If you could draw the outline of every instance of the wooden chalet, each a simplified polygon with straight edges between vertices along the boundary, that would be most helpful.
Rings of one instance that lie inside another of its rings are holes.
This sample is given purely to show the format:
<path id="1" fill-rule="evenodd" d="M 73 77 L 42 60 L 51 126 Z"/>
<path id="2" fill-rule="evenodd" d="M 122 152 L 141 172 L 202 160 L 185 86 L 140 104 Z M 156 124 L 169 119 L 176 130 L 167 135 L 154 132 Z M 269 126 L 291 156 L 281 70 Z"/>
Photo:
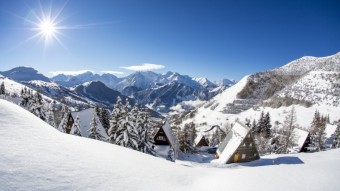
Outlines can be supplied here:
<path id="1" fill-rule="evenodd" d="M 204 135 L 198 135 L 195 139 L 195 147 L 198 147 L 209 146 L 209 142 L 205 137 Z"/>
<path id="2" fill-rule="evenodd" d="M 154 141 L 155 145 L 174 145 L 174 137 L 173 135 L 169 124 L 168 121 L 165 121 L 165 122 L 158 130 L 155 134 L 154 137 Z"/>
<path id="3" fill-rule="evenodd" d="M 307 133 L 307 131 L 296 128 L 295 128 L 293 132 L 294 136 L 295 135 L 297 139 L 297 146 L 295 150 L 298 152 L 305 152 L 309 151 L 308 146 L 309 148 L 310 142 L 310 135 L 308 131 Z"/>
<path id="4" fill-rule="evenodd" d="M 235 163 L 247 162 L 259 159 L 259 153 L 252 134 L 249 128 L 237 121 L 217 149 L 216 154 L 217 158 L 218 158 L 220 163 L 224 164 Z"/>
<path id="5" fill-rule="evenodd" d="M 72 127 L 78 116 L 80 120 L 80 126 L 81 136 L 86 137 L 88 137 L 89 131 L 89 130 L 91 127 L 92 120 L 95 112 L 95 109 L 93 108 L 89 108 L 80 111 L 74 112 L 69 113 L 68 121 L 67 124 L 66 133 L 70 134 L 72 131 Z M 99 119 L 97 115 L 95 115 L 98 127 L 99 132 L 103 137 L 108 138 L 108 136 Z"/>

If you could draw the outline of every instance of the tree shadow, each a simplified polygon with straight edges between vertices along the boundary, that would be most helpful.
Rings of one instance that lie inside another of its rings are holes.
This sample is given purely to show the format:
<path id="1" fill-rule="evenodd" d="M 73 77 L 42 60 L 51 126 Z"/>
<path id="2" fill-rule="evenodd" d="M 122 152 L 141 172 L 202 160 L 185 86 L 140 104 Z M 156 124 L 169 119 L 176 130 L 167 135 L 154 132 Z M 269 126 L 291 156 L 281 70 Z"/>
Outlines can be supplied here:
<path id="1" fill-rule="evenodd" d="M 238 165 L 242 166 L 253 167 L 263 166 L 280 165 L 291 165 L 304 164 L 304 163 L 300 158 L 291 156 L 287 156 L 283 157 L 279 157 L 270 159 L 267 158 L 261 159 L 254 161 L 246 163 L 239 163 Z"/>

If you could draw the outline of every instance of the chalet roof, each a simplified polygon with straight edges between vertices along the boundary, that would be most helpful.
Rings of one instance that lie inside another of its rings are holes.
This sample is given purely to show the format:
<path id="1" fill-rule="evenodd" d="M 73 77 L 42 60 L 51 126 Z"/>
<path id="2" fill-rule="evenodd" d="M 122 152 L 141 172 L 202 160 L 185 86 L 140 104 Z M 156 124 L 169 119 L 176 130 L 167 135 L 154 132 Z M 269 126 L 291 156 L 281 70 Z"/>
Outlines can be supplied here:
<path id="1" fill-rule="evenodd" d="M 300 151 L 302 148 L 308 136 L 309 132 L 307 132 L 307 131 L 296 128 L 295 128 L 293 132 L 293 134 L 297 136 L 297 142 L 298 150 Z"/>
<path id="2" fill-rule="evenodd" d="M 163 126 L 162 127 L 162 128 L 164 131 L 171 145 L 174 146 L 175 144 L 175 139 L 172 133 L 171 128 L 169 124 L 168 120 L 166 120 Z"/>
<path id="3" fill-rule="evenodd" d="M 247 126 L 244 125 L 239 122 L 236 122 L 232 128 L 228 133 L 225 138 L 219 146 L 216 151 L 219 157 L 219 159 L 218 159 L 221 164 L 225 164 L 229 160 L 240 145 L 244 139 L 248 134 L 250 130 Z"/>
<path id="4" fill-rule="evenodd" d="M 202 138 L 205 138 L 205 136 L 201 134 L 200 134 L 195 138 L 194 142 L 196 146 L 200 141 Z"/>
<path id="5" fill-rule="evenodd" d="M 88 137 L 89 132 L 87 131 L 90 129 L 93 116 L 95 112 L 95 109 L 94 108 L 90 108 L 76 112 L 70 112 L 75 122 L 78 115 L 79 116 L 80 122 L 80 127 L 81 135 L 84 137 Z M 96 118 L 98 125 L 99 132 L 103 137 L 108 138 L 108 136 L 101 123 L 97 115 L 96 114 Z"/>

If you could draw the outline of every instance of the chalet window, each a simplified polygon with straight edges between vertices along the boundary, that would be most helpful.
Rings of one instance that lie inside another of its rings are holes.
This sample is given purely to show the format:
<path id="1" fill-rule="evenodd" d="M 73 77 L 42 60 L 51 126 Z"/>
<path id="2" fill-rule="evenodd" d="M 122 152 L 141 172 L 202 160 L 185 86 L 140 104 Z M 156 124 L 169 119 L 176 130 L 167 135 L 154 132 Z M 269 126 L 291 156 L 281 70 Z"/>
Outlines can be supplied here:
<path id="1" fill-rule="evenodd" d="M 158 135 L 157 140 L 163 141 L 166 141 L 165 137 L 163 136 L 159 136 Z"/>
<path id="2" fill-rule="evenodd" d="M 246 155 L 247 154 L 242 154 L 242 159 L 245 159 Z"/>

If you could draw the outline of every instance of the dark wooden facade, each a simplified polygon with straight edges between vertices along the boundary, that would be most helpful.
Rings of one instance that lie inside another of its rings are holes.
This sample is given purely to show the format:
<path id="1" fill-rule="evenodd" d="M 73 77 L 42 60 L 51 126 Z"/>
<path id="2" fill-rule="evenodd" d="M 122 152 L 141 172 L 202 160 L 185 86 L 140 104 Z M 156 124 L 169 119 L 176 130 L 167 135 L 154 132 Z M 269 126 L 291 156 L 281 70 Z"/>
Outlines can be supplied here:
<path id="1" fill-rule="evenodd" d="M 308 132 L 308 135 L 304 143 L 299 152 L 308 152 L 309 151 L 308 147 L 309 147 L 311 142 L 310 138 L 310 134 Z"/>
<path id="2" fill-rule="evenodd" d="M 73 118 L 71 113 L 68 114 L 68 119 L 67 123 L 66 132 L 68 134 L 70 134 L 71 129 L 74 123 L 74 118 Z"/>
<path id="3" fill-rule="evenodd" d="M 209 141 L 203 136 L 202 136 L 198 143 L 197 142 L 196 147 L 209 146 Z"/>
<path id="4" fill-rule="evenodd" d="M 253 136 L 251 132 L 249 132 L 236 150 L 227 162 L 227 164 L 232 163 L 238 163 L 247 162 L 259 159 L 260 158 Z"/>
<path id="5" fill-rule="evenodd" d="M 171 145 L 169 140 L 167 136 L 162 127 L 161 126 L 157 132 L 154 137 L 154 141 L 155 145 Z"/>

